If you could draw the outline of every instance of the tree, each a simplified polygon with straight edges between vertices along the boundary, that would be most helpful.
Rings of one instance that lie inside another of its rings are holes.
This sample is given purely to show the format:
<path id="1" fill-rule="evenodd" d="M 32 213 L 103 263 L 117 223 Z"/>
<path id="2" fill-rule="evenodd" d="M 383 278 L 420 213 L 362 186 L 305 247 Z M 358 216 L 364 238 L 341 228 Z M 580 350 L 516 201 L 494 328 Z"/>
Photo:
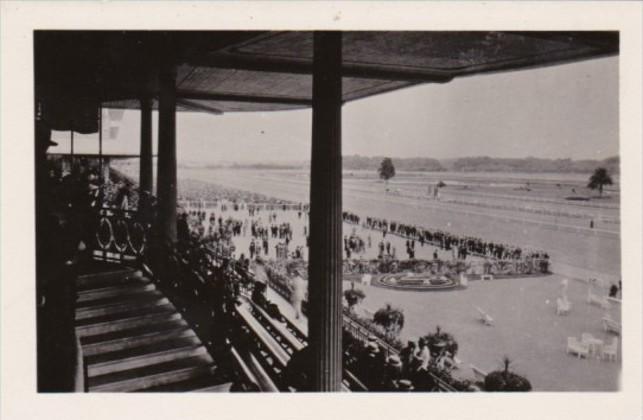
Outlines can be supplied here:
<path id="1" fill-rule="evenodd" d="M 378 171 L 380 178 L 387 181 L 395 176 L 395 168 L 391 159 L 392 158 L 384 158 L 381 163 Z"/>
<path id="2" fill-rule="evenodd" d="M 435 332 L 427 334 L 424 338 L 426 340 L 431 352 L 436 354 L 443 349 L 449 351 L 454 357 L 457 353 L 459 347 L 457 342 L 454 337 L 450 333 L 443 331 L 440 325 L 437 325 Z"/>
<path id="3" fill-rule="evenodd" d="M 373 321 L 384 328 L 388 337 L 393 338 L 399 334 L 404 325 L 404 315 L 402 310 L 393 307 L 387 303 L 385 307 L 380 309 L 374 314 Z"/>
<path id="4" fill-rule="evenodd" d="M 605 168 L 599 166 L 594 172 L 591 176 L 588 183 L 587 187 L 593 190 L 598 189 L 599 191 L 599 195 L 602 196 L 603 189 L 604 185 L 612 185 L 613 181 L 611 177 Z"/>
<path id="5" fill-rule="evenodd" d="M 352 288 L 344 291 L 344 297 L 348 303 L 349 309 L 352 312 L 355 305 L 361 302 L 365 297 L 365 293 L 360 289 Z"/>
<path id="6" fill-rule="evenodd" d="M 505 356 L 503 360 L 504 369 L 491 372 L 485 377 L 484 384 L 485 391 L 516 392 L 522 392 L 531 391 L 532 388 L 530 382 L 525 378 L 508 370 L 512 360 Z"/>

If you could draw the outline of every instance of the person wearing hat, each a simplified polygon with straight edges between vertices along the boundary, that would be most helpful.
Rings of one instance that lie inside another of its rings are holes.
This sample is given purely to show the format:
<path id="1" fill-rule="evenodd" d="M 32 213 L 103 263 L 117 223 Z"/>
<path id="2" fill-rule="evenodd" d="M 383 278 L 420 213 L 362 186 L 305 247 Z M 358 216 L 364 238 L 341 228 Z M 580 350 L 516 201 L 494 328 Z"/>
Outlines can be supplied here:
<path id="1" fill-rule="evenodd" d="M 428 346 L 428 344 L 424 338 L 420 338 L 419 343 L 418 341 L 419 347 L 418 352 L 416 356 L 419 362 L 419 367 L 418 365 L 417 371 L 424 371 L 424 372 L 428 371 L 428 367 L 431 359 L 431 355 Z"/>
<path id="2" fill-rule="evenodd" d="M 411 373 L 417 369 L 415 357 L 417 349 L 416 348 L 416 343 L 410 340 L 409 340 L 406 347 L 402 349 L 400 354 L 401 360 L 403 364 L 403 372 L 405 377 L 409 377 Z"/>
<path id="3" fill-rule="evenodd" d="M 402 379 L 402 364 L 401 360 L 399 356 L 394 354 L 388 357 L 385 370 L 384 378 L 382 382 L 382 391 L 395 391 L 398 387 L 398 381 Z"/>
<path id="4" fill-rule="evenodd" d="M 293 271 L 294 273 L 294 277 L 292 281 L 293 286 L 293 290 L 291 298 L 293 307 L 295 310 L 295 315 L 296 319 L 300 319 L 302 315 L 301 308 L 302 303 L 305 297 L 307 285 L 300 272 L 296 267 Z"/>
<path id="5" fill-rule="evenodd" d="M 376 342 L 369 340 L 366 344 L 365 351 L 360 368 L 360 376 L 364 378 L 365 385 L 370 389 L 375 390 L 380 390 L 382 379 L 382 369 L 383 367 L 380 360 L 380 349 Z"/>
<path id="6" fill-rule="evenodd" d="M 410 380 L 406 379 L 401 379 L 403 380 L 398 381 L 398 387 L 397 389 L 402 392 L 410 392 L 414 391 L 414 387 L 412 382 Z"/>
<path id="7" fill-rule="evenodd" d="M 377 340 L 377 338 L 372 334 L 367 337 L 367 341 L 363 343 L 363 353 L 366 358 L 368 356 L 371 349 L 374 353 L 378 351 Z"/>
<path id="8" fill-rule="evenodd" d="M 258 256 L 255 260 L 253 266 L 254 277 L 253 300 L 261 306 L 266 300 L 268 277 L 264 263 L 264 260 Z"/>
<path id="9" fill-rule="evenodd" d="M 416 353 L 415 360 L 417 367 L 415 371 L 411 373 L 411 378 L 413 382 L 419 390 L 428 390 L 429 381 L 428 370 L 431 359 L 431 356 L 427 341 L 423 338 L 418 339 L 418 349 Z"/>

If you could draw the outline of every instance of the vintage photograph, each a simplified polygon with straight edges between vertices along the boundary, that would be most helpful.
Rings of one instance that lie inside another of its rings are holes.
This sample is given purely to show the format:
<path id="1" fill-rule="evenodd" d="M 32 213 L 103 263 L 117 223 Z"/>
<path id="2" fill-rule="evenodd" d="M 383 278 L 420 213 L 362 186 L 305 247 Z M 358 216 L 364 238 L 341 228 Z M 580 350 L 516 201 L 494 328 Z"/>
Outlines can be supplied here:
<path id="1" fill-rule="evenodd" d="M 622 370 L 621 303 L 629 292 L 621 277 L 621 194 L 619 140 L 619 31 L 91 31 L 42 29 L 33 32 L 35 155 L 37 392 L 439 392 L 620 391 Z"/>

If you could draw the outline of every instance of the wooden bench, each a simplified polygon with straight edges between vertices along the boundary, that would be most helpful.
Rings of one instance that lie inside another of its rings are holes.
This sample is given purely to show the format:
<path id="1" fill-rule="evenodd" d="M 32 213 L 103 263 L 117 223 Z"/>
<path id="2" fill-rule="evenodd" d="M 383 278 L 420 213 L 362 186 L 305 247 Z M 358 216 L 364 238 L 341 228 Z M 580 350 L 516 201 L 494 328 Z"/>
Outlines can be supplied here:
<path id="1" fill-rule="evenodd" d="M 255 318 L 250 312 L 247 303 L 236 307 L 238 313 L 246 324 L 253 332 L 263 345 L 276 360 L 282 368 L 286 366 L 290 358 L 290 357 L 287 353 Z"/>
<path id="2" fill-rule="evenodd" d="M 305 345 L 299 340 L 288 330 L 284 324 L 275 320 L 266 313 L 264 309 L 254 303 L 250 301 L 249 303 L 255 311 L 257 311 L 264 320 L 269 323 L 271 327 L 277 331 L 288 343 L 292 347 L 296 350 L 304 349 Z"/>

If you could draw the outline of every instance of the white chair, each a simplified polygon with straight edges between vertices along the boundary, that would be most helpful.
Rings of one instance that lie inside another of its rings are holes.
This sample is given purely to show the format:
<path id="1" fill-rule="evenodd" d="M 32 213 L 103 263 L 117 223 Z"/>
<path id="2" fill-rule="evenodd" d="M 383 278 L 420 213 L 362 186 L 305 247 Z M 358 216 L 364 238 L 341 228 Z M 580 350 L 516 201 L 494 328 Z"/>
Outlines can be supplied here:
<path id="1" fill-rule="evenodd" d="M 617 337 L 613 337 L 613 339 L 611 343 L 603 346 L 603 347 L 601 355 L 601 359 L 604 359 L 606 357 L 610 360 L 617 361 L 618 339 Z"/>
<path id="2" fill-rule="evenodd" d="M 487 375 L 487 372 L 483 371 L 471 363 L 470 366 L 474 374 L 474 377 L 476 381 L 484 382 Z"/>
<path id="3" fill-rule="evenodd" d="M 556 314 L 559 315 L 566 315 L 570 313 L 571 309 L 571 304 L 569 301 L 562 298 L 557 298 L 557 305 Z"/>
<path id="4" fill-rule="evenodd" d="M 468 285 L 468 278 L 466 274 L 464 273 L 460 273 L 460 285 L 464 287 L 467 287 Z"/>
<path id="5" fill-rule="evenodd" d="M 606 332 L 610 332 L 615 334 L 620 335 L 621 329 L 620 323 L 619 323 L 608 316 L 602 318 L 602 321 L 603 327 Z"/>
<path id="6" fill-rule="evenodd" d="M 371 284 L 372 277 L 371 274 L 367 273 L 366 273 L 362 276 L 361 280 L 361 284 L 370 286 Z"/>
<path id="7" fill-rule="evenodd" d="M 589 346 L 585 344 L 580 341 L 575 337 L 568 337 L 567 341 L 567 345 L 566 354 L 576 354 L 580 358 L 583 356 L 587 358 L 589 355 Z"/>
<path id="8" fill-rule="evenodd" d="M 480 308 L 476 306 L 477 307 L 475 307 L 479 314 L 480 315 L 479 320 L 484 324 L 488 326 L 492 326 L 494 322 L 494 319 L 488 314 Z"/>
<path id="9" fill-rule="evenodd" d="M 581 333 L 581 340 L 582 344 L 587 346 L 589 350 L 589 354 L 594 355 L 600 357 L 602 350 L 604 344 L 603 341 L 595 337 L 589 333 Z"/>
<path id="10" fill-rule="evenodd" d="M 610 304 L 606 297 L 601 297 L 593 293 L 591 287 L 588 291 L 587 302 L 590 304 L 598 306 L 604 309 L 608 309 L 610 308 Z"/>

